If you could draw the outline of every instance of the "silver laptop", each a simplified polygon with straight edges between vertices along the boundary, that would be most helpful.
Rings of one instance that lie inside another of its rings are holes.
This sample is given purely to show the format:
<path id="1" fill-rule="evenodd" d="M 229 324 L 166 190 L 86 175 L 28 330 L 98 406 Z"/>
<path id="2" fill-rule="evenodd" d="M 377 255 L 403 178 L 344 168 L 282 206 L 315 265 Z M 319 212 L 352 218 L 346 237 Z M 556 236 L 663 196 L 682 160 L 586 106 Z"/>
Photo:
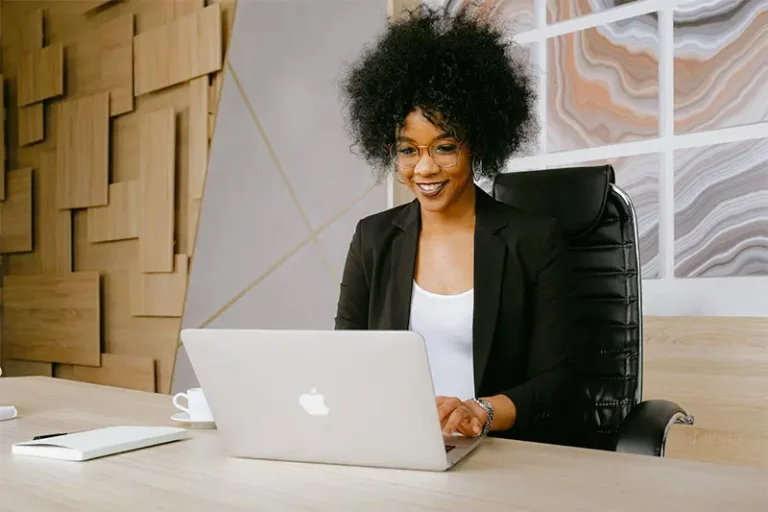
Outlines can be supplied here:
<path id="1" fill-rule="evenodd" d="M 186 329 L 181 332 L 181 338 L 213 414 L 227 454 L 240 457 L 333 464 L 441 471 L 452 467 L 476 447 L 481 439 L 458 436 L 443 437 L 440 425 L 424 341 L 419 334 L 407 331 L 309 331 Z"/>

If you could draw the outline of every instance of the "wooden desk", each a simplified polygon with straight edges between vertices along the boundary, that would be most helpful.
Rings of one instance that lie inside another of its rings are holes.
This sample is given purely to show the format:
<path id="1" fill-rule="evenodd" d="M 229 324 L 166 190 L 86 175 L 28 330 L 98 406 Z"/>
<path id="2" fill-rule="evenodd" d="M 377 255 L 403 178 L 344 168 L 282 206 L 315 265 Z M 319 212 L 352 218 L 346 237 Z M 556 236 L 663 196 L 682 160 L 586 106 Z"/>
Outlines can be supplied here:
<path id="1" fill-rule="evenodd" d="M 768 511 L 768 472 L 762 470 L 666 459 L 624 455 L 490 439 L 460 465 L 445 473 L 434 473 L 289 463 L 231 458 L 217 454 L 218 431 L 192 431 L 190 440 L 80 463 L 11 455 L 11 444 L 41 434 L 123 424 L 169 424 L 173 407 L 168 396 L 40 377 L 26 378 L 0 378 L 0 404 L 14 404 L 19 410 L 20 418 L 0 423 L 0 508 L 5 512 L 37 510 L 76 511 L 99 511 L 142 510 L 182 512 L 189 510 L 315 510 L 332 511 L 421 510 L 464 511 L 487 510 L 524 511 L 620 510 L 625 511 Z"/>
<path id="2" fill-rule="evenodd" d="M 768 318 L 644 317 L 644 386 L 643 395 L 645 399 L 664 398 L 678 403 L 695 417 L 695 427 L 673 428 L 667 442 L 667 457 L 755 467 L 768 469 Z"/>

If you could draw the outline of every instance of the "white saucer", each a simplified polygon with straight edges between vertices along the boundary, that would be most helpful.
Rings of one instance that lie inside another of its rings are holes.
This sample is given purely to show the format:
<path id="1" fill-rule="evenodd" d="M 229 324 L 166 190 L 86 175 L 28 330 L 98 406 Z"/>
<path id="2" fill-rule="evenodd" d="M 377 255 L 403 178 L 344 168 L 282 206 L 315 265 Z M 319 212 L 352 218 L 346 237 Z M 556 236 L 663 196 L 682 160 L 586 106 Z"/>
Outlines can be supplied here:
<path id="1" fill-rule="evenodd" d="M 211 421 L 191 420 L 187 412 L 181 412 L 171 416 L 172 420 L 177 422 L 189 424 L 192 428 L 207 429 L 211 429 L 216 428 L 215 421 Z"/>

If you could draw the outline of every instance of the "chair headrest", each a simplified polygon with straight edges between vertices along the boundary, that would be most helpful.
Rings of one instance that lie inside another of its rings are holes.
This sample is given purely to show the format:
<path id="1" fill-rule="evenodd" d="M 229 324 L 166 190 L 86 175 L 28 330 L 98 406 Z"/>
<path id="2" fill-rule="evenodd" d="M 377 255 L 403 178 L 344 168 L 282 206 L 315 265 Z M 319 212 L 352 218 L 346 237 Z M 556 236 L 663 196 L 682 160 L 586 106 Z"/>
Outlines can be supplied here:
<path id="1" fill-rule="evenodd" d="M 587 233 L 599 222 L 606 204 L 610 185 L 615 182 L 614 169 L 610 164 L 600 166 L 576 167 L 500 174 L 495 177 L 493 185 L 493 195 L 496 200 L 527 211 L 547 216 L 556 219 L 569 239 L 577 238 Z"/>

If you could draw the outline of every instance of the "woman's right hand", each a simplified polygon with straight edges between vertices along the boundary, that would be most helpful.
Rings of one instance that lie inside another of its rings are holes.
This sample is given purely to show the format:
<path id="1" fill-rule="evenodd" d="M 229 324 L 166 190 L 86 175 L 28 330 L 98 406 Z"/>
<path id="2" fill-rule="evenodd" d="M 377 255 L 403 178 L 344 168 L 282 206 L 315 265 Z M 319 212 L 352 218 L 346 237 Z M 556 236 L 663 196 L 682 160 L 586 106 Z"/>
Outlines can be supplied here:
<path id="1" fill-rule="evenodd" d="M 453 435 L 457 432 L 465 436 L 472 437 L 480 434 L 487 419 L 487 414 L 483 408 L 471 401 L 462 401 L 455 397 L 447 397 L 441 396 L 436 399 L 441 426 L 443 429 L 443 434 L 447 436 Z"/>

